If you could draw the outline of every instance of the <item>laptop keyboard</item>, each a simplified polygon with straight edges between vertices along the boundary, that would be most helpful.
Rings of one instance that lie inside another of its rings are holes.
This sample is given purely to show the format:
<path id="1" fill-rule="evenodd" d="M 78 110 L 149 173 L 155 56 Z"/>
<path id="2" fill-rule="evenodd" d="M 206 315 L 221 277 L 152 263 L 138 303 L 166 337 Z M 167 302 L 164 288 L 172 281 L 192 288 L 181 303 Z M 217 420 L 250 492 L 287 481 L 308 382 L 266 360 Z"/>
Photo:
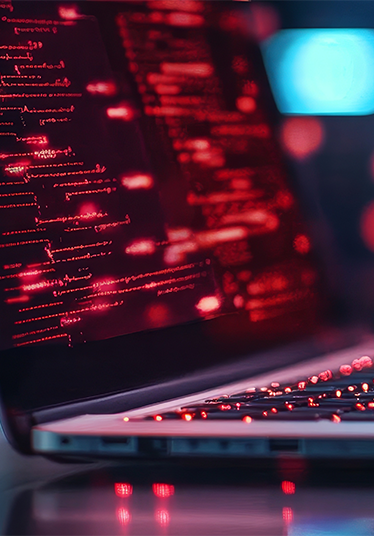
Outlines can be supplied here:
<path id="1" fill-rule="evenodd" d="M 342 365 L 335 374 L 327 370 L 291 385 L 281 385 L 276 382 L 260 388 L 251 388 L 239 393 L 234 393 L 230 395 L 224 394 L 215 398 L 208 399 L 201 403 L 181 408 L 177 411 L 163 413 L 148 417 L 157 421 L 168 419 L 182 419 L 189 422 L 194 419 L 221 420 L 242 420 L 249 423 L 253 420 L 298 421 L 314 421 L 326 419 L 337 423 L 343 421 L 374 421 L 374 369 L 372 359 L 366 355 L 353 361 L 351 365 Z"/>

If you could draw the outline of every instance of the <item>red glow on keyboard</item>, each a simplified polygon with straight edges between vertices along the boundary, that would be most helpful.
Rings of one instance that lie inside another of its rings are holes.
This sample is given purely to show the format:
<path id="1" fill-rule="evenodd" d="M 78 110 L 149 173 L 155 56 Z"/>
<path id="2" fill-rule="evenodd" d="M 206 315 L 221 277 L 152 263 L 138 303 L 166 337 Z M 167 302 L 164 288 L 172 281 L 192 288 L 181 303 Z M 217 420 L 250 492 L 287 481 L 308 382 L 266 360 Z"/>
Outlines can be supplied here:
<path id="1" fill-rule="evenodd" d="M 206 419 L 207 417 L 207 413 L 205 411 L 201 411 L 200 416 L 201 414 L 201 418 Z M 373 402 L 373 406 L 374 408 L 374 404 Z"/>
<path id="2" fill-rule="evenodd" d="M 139 189 L 149 189 L 153 187 L 154 183 L 153 179 L 150 175 L 144 174 L 136 174 L 134 175 L 122 177 L 121 181 L 123 186 L 130 190 Z"/>
<path id="3" fill-rule="evenodd" d="M 374 402 L 372 401 L 367 404 L 368 408 L 373 409 L 374 409 Z"/>
<path id="4" fill-rule="evenodd" d="M 365 407 L 362 403 L 356 403 L 355 406 L 357 410 L 361 411 L 365 411 L 366 408 Z"/>
<path id="5" fill-rule="evenodd" d="M 170 516 L 169 512 L 165 509 L 157 509 L 155 513 L 155 518 L 158 523 L 162 526 L 168 526 L 170 522 Z"/>
<path id="6" fill-rule="evenodd" d="M 251 113 L 255 111 L 257 107 L 257 104 L 254 98 L 249 96 L 242 96 L 237 98 L 236 102 L 236 106 L 238 110 L 244 113 Z"/>
<path id="7" fill-rule="evenodd" d="M 138 240 L 133 242 L 133 243 L 126 247 L 125 251 L 127 254 L 134 255 L 149 255 L 153 254 L 156 250 L 156 246 L 154 241 L 152 240 L 142 239 L 144 240 Z"/>
<path id="8" fill-rule="evenodd" d="M 290 495 L 295 493 L 295 491 L 296 487 L 294 482 L 288 481 L 282 481 L 281 486 L 282 492 L 285 494 Z"/>
<path id="9" fill-rule="evenodd" d="M 118 119 L 126 121 L 132 121 L 135 117 L 135 112 L 133 108 L 129 105 L 122 105 L 120 106 L 107 108 L 107 116 L 111 119 Z"/>
<path id="10" fill-rule="evenodd" d="M 362 389 L 364 392 L 368 392 L 369 388 L 369 385 L 367 383 L 363 383 L 362 385 Z"/>
<path id="11" fill-rule="evenodd" d="M 94 219 L 94 218 L 99 216 L 100 212 L 98 212 L 96 206 L 92 203 L 86 203 L 82 205 L 81 205 L 79 209 L 79 213 L 78 220 L 79 218 L 90 219 Z M 74 218 L 69 218 L 72 219 Z"/>
<path id="12" fill-rule="evenodd" d="M 252 422 L 252 418 L 249 416 L 244 416 L 242 419 L 243 422 L 247 424 L 251 423 Z"/>
<path id="13" fill-rule="evenodd" d="M 335 393 L 335 395 L 338 399 L 339 398 L 343 395 L 342 394 L 341 390 L 337 390 Z"/>
<path id="14" fill-rule="evenodd" d="M 155 417 L 154 415 L 154 420 L 158 422 L 161 422 L 163 419 L 164 418 L 160 415 L 156 415 Z"/>
<path id="15" fill-rule="evenodd" d="M 203 314 L 211 313 L 212 312 L 217 311 L 220 307 L 221 306 L 220 301 L 216 296 L 208 296 L 201 299 L 196 306 L 197 309 Z"/>
<path id="16" fill-rule="evenodd" d="M 293 246 L 296 251 L 301 254 L 307 254 L 310 250 L 310 242 L 307 236 L 303 235 L 297 235 L 294 240 L 293 242 Z"/>
<path id="17" fill-rule="evenodd" d="M 341 421 L 341 417 L 339 415 L 333 414 L 331 417 L 331 421 L 335 423 L 340 423 Z"/>
<path id="18" fill-rule="evenodd" d="M 292 391 L 293 390 L 289 387 L 286 387 L 284 390 L 285 393 L 291 393 Z"/>
<path id="19" fill-rule="evenodd" d="M 221 404 L 219 407 L 220 410 L 222 411 L 226 411 L 232 409 L 231 405 L 227 404 L 228 405 L 224 404 Z"/>
<path id="20" fill-rule="evenodd" d="M 160 68 L 162 73 L 168 75 L 182 75 L 195 77 L 200 78 L 207 78 L 213 75 L 214 71 L 213 65 L 209 63 L 175 63 L 161 62 Z"/>
<path id="21" fill-rule="evenodd" d="M 166 484 L 160 483 L 154 483 L 152 487 L 154 495 L 157 497 L 162 498 L 168 498 L 174 495 L 175 489 L 173 485 Z"/>
<path id="22" fill-rule="evenodd" d="M 299 390 L 303 390 L 305 389 L 307 384 L 306 383 L 305 381 L 302 381 L 298 383 L 298 388 Z"/>
<path id="23" fill-rule="evenodd" d="M 313 376 L 309 378 L 310 383 L 315 384 L 318 382 L 318 376 Z"/>
<path id="24" fill-rule="evenodd" d="M 362 366 L 362 368 L 369 368 L 373 366 L 373 362 L 371 358 L 368 356 L 363 356 L 359 358 L 359 360 Z"/>
<path id="25" fill-rule="evenodd" d="M 123 526 L 127 525 L 131 520 L 131 516 L 129 510 L 123 507 L 119 507 L 116 511 L 116 517 L 119 523 Z"/>
<path id="26" fill-rule="evenodd" d="M 151 4 L 152 9 L 163 10 L 173 10 L 178 9 L 179 11 L 194 12 L 202 12 L 204 9 L 204 3 L 197 0 L 184 0 L 182 4 L 179 0 L 153 0 Z"/>
<path id="27" fill-rule="evenodd" d="M 98 81 L 96 82 L 92 82 L 86 86 L 87 91 L 92 94 L 95 95 L 99 95 L 112 96 L 116 94 L 117 92 L 117 88 L 114 82 L 110 81 Z"/>
<path id="28" fill-rule="evenodd" d="M 283 507 L 282 512 L 282 517 L 286 524 L 293 522 L 293 512 L 292 508 L 288 507 Z"/>
<path id="29" fill-rule="evenodd" d="M 253 34 L 259 41 L 265 40 L 275 33 L 280 27 L 280 18 L 277 10 L 272 6 L 260 4 L 255 4 L 251 6 L 249 22 L 249 33 Z"/>
<path id="30" fill-rule="evenodd" d="M 272 413 L 277 414 L 278 412 L 278 411 L 274 406 L 271 410 Z"/>
<path id="31" fill-rule="evenodd" d="M 309 156 L 319 149 L 323 143 L 324 137 L 323 127 L 321 121 L 316 118 L 305 118 L 296 117 L 286 119 L 283 125 L 281 135 L 281 139 L 285 149 L 289 154 L 297 159 L 301 160 Z"/>
<path id="32" fill-rule="evenodd" d="M 133 492 L 133 488 L 131 484 L 127 483 L 115 483 L 114 485 L 114 489 L 115 493 L 117 496 L 122 498 L 131 496 Z"/>
<path id="33" fill-rule="evenodd" d="M 172 84 L 168 85 L 166 84 L 156 84 L 154 88 L 155 92 L 160 95 L 177 95 L 182 92 L 182 88 L 180 85 Z"/>
<path id="34" fill-rule="evenodd" d="M 349 365 L 342 365 L 341 367 L 340 365 L 339 372 L 343 375 L 349 376 L 352 372 L 352 367 Z"/>
<path id="35" fill-rule="evenodd" d="M 189 413 L 186 413 L 182 414 L 182 419 L 188 422 L 192 420 L 193 419 L 193 415 Z"/>

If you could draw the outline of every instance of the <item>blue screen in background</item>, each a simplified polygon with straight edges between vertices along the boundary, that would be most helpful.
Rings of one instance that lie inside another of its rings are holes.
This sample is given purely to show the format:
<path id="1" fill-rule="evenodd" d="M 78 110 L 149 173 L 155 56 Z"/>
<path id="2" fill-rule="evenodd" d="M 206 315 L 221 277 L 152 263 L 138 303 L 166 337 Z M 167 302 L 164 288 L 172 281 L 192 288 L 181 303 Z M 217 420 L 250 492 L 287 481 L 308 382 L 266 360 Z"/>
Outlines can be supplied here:
<path id="1" fill-rule="evenodd" d="M 299 29 L 281 30 L 262 44 L 262 52 L 266 69 L 275 100 L 280 112 L 286 114 L 317 115 L 368 115 L 374 113 L 374 88 L 373 77 L 374 55 L 374 30 L 350 28 L 346 29 Z"/>

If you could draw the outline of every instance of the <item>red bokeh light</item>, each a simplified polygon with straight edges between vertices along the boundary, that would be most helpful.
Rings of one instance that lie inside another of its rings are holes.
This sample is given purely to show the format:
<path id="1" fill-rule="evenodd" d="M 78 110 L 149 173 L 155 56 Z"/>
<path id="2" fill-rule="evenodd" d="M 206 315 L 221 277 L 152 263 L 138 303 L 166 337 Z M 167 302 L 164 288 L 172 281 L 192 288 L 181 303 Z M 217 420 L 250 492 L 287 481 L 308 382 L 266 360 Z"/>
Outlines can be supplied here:
<path id="1" fill-rule="evenodd" d="M 119 105 L 121 106 L 107 108 L 107 111 L 106 111 L 108 118 L 113 119 L 118 119 L 122 120 L 129 121 L 133 120 L 135 117 L 135 112 L 133 108 L 129 105 Z"/>
<path id="2" fill-rule="evenodd" d="M 295 158 L 301 160 L 309 156 L 319 149 L 323 142 L 324 138 L 324 133 L 322 124 L 319 119 L 311 117 L 295 117 L 286 119 L 283 125 L 281 133 L 281 140 L 286 151 Z"/>
<path id="3" fill-rule="evenodd" d="M 144 174 L 134 174 L 136 175 L 126 176 L 122 177 L 122 185 L 126 187 L 126 188 L 130 190 L 139 189 L 149 189 L 153 187 L 154 183 L 153 179 L 150 175 Z"/>
<path id="4" fill-rule="evenodd" d="M 98 82 L 93 82 L 89 83 L 86 87 L 86 90 L 90 93 L 95 95 L 95 94 L 108 96 L 112 96 L 116 94 L 117 90 L 115 83 L 111 81 L 96 81 Z"/>
<path id="5" fill-rule="evenodd" d="M 156 249 L 156 246 L 153 240 L 143 239 L 145 240 L 139 240 L 135 241 L 127 247 L 126 247 L 125 251 L 127 254 L 136 255 L 149 255 L 154 253 Z"/>
<path id="6" fill-rule="evenodd" d="M 161 498 L 166 498 L 170 497 L 174 495 L 175 489 L 173 485 L 166 484 L 162 483 L 154 483 L 152 487 L 153 492 L 156 497 Z"/>
<path id="7" fill-rule="evenodd" d="M 294 494 L 295 492 L 296 487 L 294 482 L 288 481 L 282 481 L 281 486 L 282 492 L 287 495 Z"/>
<path id="8" fill-rule="evenodd" d="M 148 319 L 153 327 L 161 327 L 167 325 L 171 318 L 171 313 L 169 309 L 165 304 L 159 303 L 153 303 L 147 308 L 146 313 Z"/>
<path id="9" fill-rule="evenodd" d="M 208 296 L 201 299 L 196 306 L 197 309 L 202 313 L 209 313 L 218 310 L 220 307 L 220 300 L 215 296 Z"/>
<path id="10" fill-rule="evenodd" d="M 64 5 L 66 6 L 60 6 L 58 9 L 58 13 L 60 18 L 67 20 L 74 20 L 80 17 L 80 15 L 77 6 L 73 5 L 67 6 L 69 5 Z"/>
<path id="11" fill-rule="evenodd" d="M 242 96 L 237 98 L 236 102 L 236 106 L 238 110 L 244 113 L 251 113 L 255 111 L 257 106 L 256 102 L 254 98 L 249 96 Z"/>
<path id="12" fill-rule="evenodd" d="M 275 33 L 280 27 L 280 18 L 276 9 L 272 6 L 257 3 L 251 6 L 250 19 L 250 33 L 260 41 L 266 39 Z"/>
<path id="13" fill-rule="evenodd" d="M 118 497 L 122 498 L 131 496 L 133 492 L 133 488 L 131 484 L 127 483 L 115 483 L 114 486 L 115 493 Z"/>
<path id="14" fill-rule="evenodd" d="M 310 242 L 307 236 L 306 236 L 302 234 L 296 236 L 293 242 L 293 246 L 295 250 L 296 251 L 301 254 L 307 254 L 310 250 Z"/>

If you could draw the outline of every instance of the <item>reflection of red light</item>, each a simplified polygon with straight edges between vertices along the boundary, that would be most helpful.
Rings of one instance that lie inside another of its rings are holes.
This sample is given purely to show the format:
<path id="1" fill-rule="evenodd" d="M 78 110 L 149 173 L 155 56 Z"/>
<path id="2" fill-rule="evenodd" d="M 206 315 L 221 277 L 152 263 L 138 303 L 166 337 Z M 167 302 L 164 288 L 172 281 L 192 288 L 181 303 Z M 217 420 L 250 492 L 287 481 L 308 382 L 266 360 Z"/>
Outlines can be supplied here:
<path id="1" fill-rule="evenodd" d="M 292 156 L 298 159 L 303 159 L 315 152 L 321 145 L 323 141 L 324 135 L 322 124 L 319 119 L 310 117 L 301 118 L 296 117 L 294 118 L 289 118 L 284 122 L 281 134 L 281 138 L 286 151 Z"/>
<path id="2" fill-rule="evenodd" d="M 122 525 L 126 525 L 131 521 L 131 517 L 130 513 L 127 509 L 123 507 L 119 507 L 116 511 L 116 515 L 118 522 Z"/>
<path id="3" fill-rule="evenodd" d="M 92 217 L 95 217 L 96 215 L 97 210 L 95 205 L 91 203 L 84 203 L 80 208 L 79 212 L 79 216 L 90 217 L 92 214 Z"/>
<path id="4" fill-rule="evenodd" d="M 283 519 L 286 523 L 289 523 L 293 521 L 293 512 L 291 508 L 289 507 L 283 507 L 282 511 L 282 515 Z"/>
<path id="5" fill-rule="evenodd" d="M 193 418 L 193 416 L 191 414 L 187 413 L 183 414 L 182 415 L 182 419 L 183 419 L 188 422 L 189 420 L 190 422 Z"/>
<path id="6" fill-rule="evenodd" d="M 130 190 L 137 189 L 148 189 L 152 188 L 154 184 L 153 179 L 150 175 L 144 174 L 137 174 L 130 176 L 126 176 L 122 178 L 122 185 L 126 187 L 126 188 Z"/>
<path id="7" fill-rule="evenodd" d="M 296 251 L 301 254 L 305 254 L 309 252 L 310 248 L 310 242 L 308 238 L 304 235 L 297 235 L 294 240 L 293 242 L 293 246 Z"/>
<path id="8" fill-rule="evenodd" d="M 339 372 L 343 375 L 350 375 L 352 372 L 352 367 L 349 365 L 342 365 L 339 370 Z"/>
<path id="9" fill-rule="evenodd" d="M 182 89 L 179 85 L 173 84 L 157 84 L 154 88 L 155 92 L 160 95 L 176 95 L 180 93 Z"/>
<path id="10" fill-rule="evenodd" d="M 152 254 L 154 253 L 156 248 L 153 240 L 140 240 L 133 242 L 130 246 L 126 247 L 125 251 L 127 254 L 136 255 L 145 255 Z"/>
<path id="11" fill-rule="evenodd" d="M 321 372 L 318 376 L 321 381 L 327 381 L 331 379 L 333 375 L 330 369 L 325 371 Z"/>
<path id="12" fill-rule="evenodd" d="M 154 420 L 158 422 L 161 422 L 163 419 L 164 418 L 160 415 L 156 415 L 155 417 L 154 415 Z"/>
<path id="13" fill-rule="evenodd" d="M 242 96 L 237 98 L 236 102 L 236 106 L 238 110 L 244 113 L 251 113 L 255 111 L 257 106 L 255 99 L 249 96 Z"/>
<path id="14" fill-rule="evenodd" d="M 282 481 L 281 487 L 284 494 L 294 494 L 295 492 L 295 485 L 293 482 L 289 481 Z"/>
<path id="15" fill-rule="evenodd" d="M 97 81 L 99 82 L 95 82 L 89 83 L 86 87 L 87 91 L 92 94 L 111 96 L 116 94 L 116 86 L 114 82 L 108 81 Z"/>
<path id="16" fill-rule="evenodd" d="M 168 511 L 164 509 L 158 509 L 155 514 L 156 521 L 160 524 L 160 525 L 165 526 L 169 525 L 170 521 L 170 515 Z"/>
<path id="17" fill-rule="evenodd" d="M 340 423 L 341 421 L 341 420 L 340 416 L 339 416 L 335 414 L 334 413 L 331 417 L 331 421 L 335 423 Z"/>
<path id="18" fill-rule="evenodd" d="M 108 108 L 107 111 L 107 116 L 111 119 L 119 119 L 127 121 L 130 121 L 134 119 L 135 115 L 133 108 L 127 105 L 120 105 L 122 106 Z"/>
<path id="19" fill-rule="evenodd" d="M 340 398 L 342 394 L 341 390 L 337 390 L 335 393 L 336 397 L 339 398 Z"/>
<path id="20" fill-rule="evenodd" d="M 218 310 L 220 307 L 220 303 L 219 299 L 215 296 L 208 296 L 210 297 L 205 297 L 200 300 L 196 306 L 197 309 L 202 313 L 209 313 Z"/>
<path id="21" fill-rule="evenodd" d="M 368 368 L 373 366 L 373 362 L 371 358 L 368 356 L 362 356 L 359 360 L 362 366 L 362 368 Z"/>
<path id="22" fill-rule="evenodd" d="M 162 498 L 167 498 L 173 495 L 175 490 L 174 486 L 172 485 L 160 483 L 154 483 L 152 487 L 154 495 L 157 497 Z"/>
<path id="23" fill-rule="evenodd" d="M 133 492 L 133 488 L 131 484 L 127 483 L 115 483 L 114 486 L 115 493 L 117 496 L 122 498 L 131 496 Z"/>
<path id="24" fill-rule="evenodd" d="M 201 418 L 206 419 L 207 417 L 207 413 L 204 411 L 202 411 L 201 414 Z M 374 402 L 373 405 L 374 407 Z"/>
<path id="25" fill-rule="evenodd" d="M 249 416 L 244 416 L 242 420 L 244 422 L 248 424 L 252 422 L 252 418 Z"/>
<path id="26" fill-rule="evenodd" d="M 306 387 L 306 382 L 304 381 L 300 382 L 298 384 L 298 389 L 300 390 L 304 390 Z"/>
<path id="27" fill-rule="evenodd" d="M 146 309 L 146 314 L 149 320 L 153 327 L 161 327 L 166 325 L 170 320 L 170 312 L 168 308 L 165 304 L 159 303 L 153 303 Z"/>

